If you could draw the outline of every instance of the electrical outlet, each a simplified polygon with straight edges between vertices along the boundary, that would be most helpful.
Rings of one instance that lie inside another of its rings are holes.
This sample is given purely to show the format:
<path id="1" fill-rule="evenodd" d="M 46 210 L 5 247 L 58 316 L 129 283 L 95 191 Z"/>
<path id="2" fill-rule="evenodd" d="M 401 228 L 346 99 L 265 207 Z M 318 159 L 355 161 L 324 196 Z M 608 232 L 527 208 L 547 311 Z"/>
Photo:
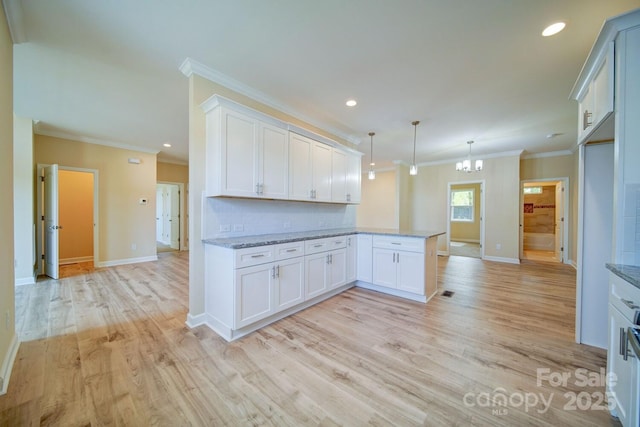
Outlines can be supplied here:
<path id="1" fill-rule="evenodd" d="M 131 250 L 135 250 L 133 251 L 137 250 L 137 245 L 136 243 L 132 243 L 131 246 Z"/>
<path id="2" fill-rule="evenodd" d="M 498 243 L 496 245 L 496 250 L 501 250 L 501 245 L 502 244 Z"/>
<path id="3" fill-rule="evenodd" d="M 243 224 L 234 224 L 233 228 L 234 232 L 240 232 L 244 231 L 244 227 Z"/>
<path id="4" fill-rule="evenodd" d="M 220 228 L 220 232 L 229 232 L 230 230 L 230 225 L 228 224 L 223 224 L 225 225 L 220 225 L 219 230 Z"/>
<path id="5" fill-rule="evenodd" d="M 283 227 L 284 228 L 286 229 L 291 227 L 291 223 L 289 221 L 285 221 L 287 222 L 284 222 Z"/>

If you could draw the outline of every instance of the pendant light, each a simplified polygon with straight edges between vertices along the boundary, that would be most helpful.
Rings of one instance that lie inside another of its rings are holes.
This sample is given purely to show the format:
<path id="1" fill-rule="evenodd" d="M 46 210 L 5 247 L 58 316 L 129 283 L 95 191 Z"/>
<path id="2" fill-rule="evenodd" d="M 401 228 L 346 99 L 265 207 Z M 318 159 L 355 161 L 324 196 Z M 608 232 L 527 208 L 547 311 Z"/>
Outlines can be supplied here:
<path id="1" fill-rule="evenodd" d="M 369 135 L 371 139 L 370 154 L 370 169 L 368 173 L 368 179 L 370 180 L 374 180 L 375 178 L 375 172 L 373 168 L 374 165 L 375 167 L 375 163 L 373 161 L 373 136 L 376 134 L 373 132 L 369 132 L 368 135 Z"/>
<path id="2" fill-rule="evenodd" d="M 417 125 L 421 122 L 417 121 L 413 121 L 412 124 L 414 127 L 414 132 L 413 153 L 413 161 L 409 172 L 411 176 L 417 175 L 418 171 L 416 163 L 416 143 Z"/>
<path id="3" fill-rule="evenodd" d="M 469 153 L 468 158 L 462 161 L 456 163 L 456 171 L 460 171 L 468 173 L 473 172 L 480 172 L 483 168 L 483 160 L 477 159 L 473 169 L 471 167 L 472 163 L 471 154 L 471 145 L 475 142 L 471 140 L 472 141 L 467 141 L 469 148 Z"/>

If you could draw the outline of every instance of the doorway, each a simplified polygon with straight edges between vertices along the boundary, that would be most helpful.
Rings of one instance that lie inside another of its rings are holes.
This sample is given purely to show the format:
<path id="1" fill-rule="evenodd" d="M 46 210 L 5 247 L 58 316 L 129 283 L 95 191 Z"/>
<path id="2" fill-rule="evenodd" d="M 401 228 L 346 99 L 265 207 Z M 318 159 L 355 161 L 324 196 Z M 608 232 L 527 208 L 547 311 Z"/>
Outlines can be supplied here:
<path id="1" fill-rule="evenodd" d="M 36 249 L 38 254 L 37 273 L 47 275 L 53 278 L 58 278 L 58 266 L 85 263 L 97 265 L 98 259 L 98 170 L 52 165 L 37 164 L 38 185 L 36 186 L 37 198 L 37 214 L 40 219 L 40 225 L 37 229 Z"/>
<path id="2" fill-rule="evenodd" d="M 562 263 L 566 261 L 566 241 L 568 234 L 568 223 L 565 219 L 565 211 L 568 204 L 568 178 L 561 178 L 521 181 L 520 235 L 520 258 L 525 260 Z"/>
<path id="3" fill-rule="evenodd" d="M 447 245 L 449 255 L 478 258 L 484 258 L 484 223 L 483 219 L 484 213 L 484 181 L 448 183 L 448 204 L 449 208 L 447 218 Z"/>
<path id="4" fill-rule="evenodd" d="M 157 183 L 156 190 L 156 231 L 157 253 L 164 252 L 179 251 L 181 248 L 181 243 L 183 232 L 181 211 L 182 211 L 182 183 L 164 183 Z"/>

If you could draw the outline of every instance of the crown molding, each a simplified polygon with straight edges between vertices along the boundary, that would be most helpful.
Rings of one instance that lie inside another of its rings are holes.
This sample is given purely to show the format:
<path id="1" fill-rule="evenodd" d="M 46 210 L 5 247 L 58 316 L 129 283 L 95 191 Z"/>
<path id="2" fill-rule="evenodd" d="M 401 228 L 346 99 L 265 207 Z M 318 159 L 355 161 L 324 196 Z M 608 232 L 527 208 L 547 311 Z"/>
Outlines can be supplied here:
<path id="1" fill-rule="evenodd" d="M 326 131 L 344 140 L 356 145 L 361 143 L 362 139 L 345 133 L 325 123 L 316 120 L 273 98 L 268 95 L 233 78 L 207 66 L 189 57 L 187 57 L 178 68 L 186 77 L 190 77 L 195 74 L 200 76 L 259 102 L 305 122 L 313 126 Z"/>
<path id="2" fill-rule="evenodd" d="M 189 166 L 189 163 L 184 161 L 177 160 L 171 159 L 166 159 L 159 156 L 158 158 L 157 156 L 157 163 L 161 163 L 177 165 L 182 166 Z"/>
<path id="3" fill-rule="evenodd" d="M 538 153 L 534 153 L 526 154 L 522 156 L 522 159 L 529 159 L 544 158 L 553 157 L 566 156 L 570 156 L 574 154 L 572 150 L 562 150 L 558 151 Z"/>
<path id="4" fill-rule="evenodd" d="M 11 37 L 14 44 L 18 44 L 27 42 L 26 29 L 25 29 L 23 12 L 20 0 L 3 0 L 2 2 Z"/>
<path id="5" fill-rule="evenodd" d="M 40 135 L 80 142 L 96 145 L 108 146 L 109 147 L 157 155 L 161 150 L 154 150 L 138 146 L 117 142 L 73 134 L 61 131 L 40 128 L 42 127 L 37 125 L 34 128 L 34 133 Z"/>

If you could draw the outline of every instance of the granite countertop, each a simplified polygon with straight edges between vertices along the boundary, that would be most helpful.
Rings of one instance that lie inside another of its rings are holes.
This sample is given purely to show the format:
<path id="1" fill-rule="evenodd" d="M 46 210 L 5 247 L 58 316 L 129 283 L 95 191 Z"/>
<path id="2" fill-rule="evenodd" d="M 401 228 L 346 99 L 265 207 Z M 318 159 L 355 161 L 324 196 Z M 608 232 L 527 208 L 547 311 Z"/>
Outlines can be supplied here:
<path id="1" fill-rule="evenodd" d="M 606 266 L 608 269 L 621 278 L 635 286 L 635 287 L 640 288 L 640 266 L 636 266 L 619 264 L 613 264 L 607 263 Z"/>
<path id="2" fill-rule="evenodd" d="M 332 237 L 355 234 L 366 234 L 385 235 L 407 237 L 429 238 L 438 236 L 446 233 L 442 231 L 412 230 L 370 228 L 346 228 L 342 229 L 331 229 L 299 232 L 245 236 L 219 238 L 203 239 L 203 243 L 233 249 L 238 249 L 299 241 L 312 239 Z"/>

